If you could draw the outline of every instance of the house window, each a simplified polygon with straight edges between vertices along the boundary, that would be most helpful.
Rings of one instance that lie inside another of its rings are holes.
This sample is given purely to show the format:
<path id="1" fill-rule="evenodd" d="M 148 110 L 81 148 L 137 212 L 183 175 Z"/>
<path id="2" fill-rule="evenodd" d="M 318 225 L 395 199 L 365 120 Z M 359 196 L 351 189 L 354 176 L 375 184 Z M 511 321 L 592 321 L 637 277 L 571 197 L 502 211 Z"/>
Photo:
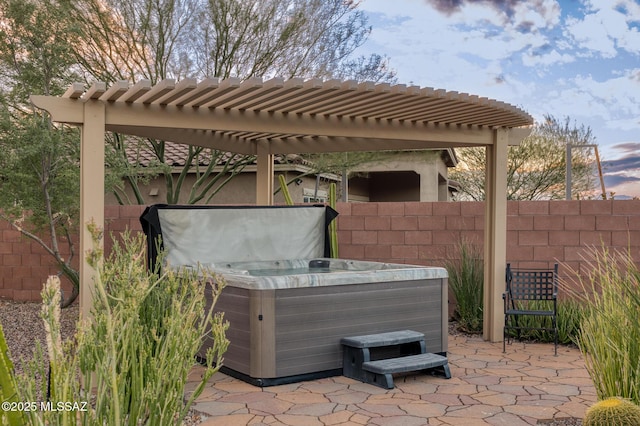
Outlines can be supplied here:
<path id="1" fill-rule="evenodd" d="M 303 203 L 327 203 L 327 191 L 319 190 L 317 192 L 313 189 L 305 188 L 303 190 Z"/>

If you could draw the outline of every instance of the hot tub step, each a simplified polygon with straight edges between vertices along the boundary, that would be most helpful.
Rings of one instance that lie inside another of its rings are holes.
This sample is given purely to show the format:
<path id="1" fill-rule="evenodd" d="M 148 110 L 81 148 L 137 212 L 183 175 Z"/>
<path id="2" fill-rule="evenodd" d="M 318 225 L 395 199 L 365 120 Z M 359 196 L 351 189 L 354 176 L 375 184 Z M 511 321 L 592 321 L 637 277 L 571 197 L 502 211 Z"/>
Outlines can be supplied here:
<path id="1" fill-rule="evenodd" d="M 438 367 L 446 378 L 451 377 L 446 357 L 431 353 L 426 353 L 425 337 L 423 333 L 410 330 L 401 330 L 390 332 L 341 338 L 341 343 L 343 347 L 343 375 L 361 381 L 390 389 L 394 387 L 392 373 L 426 370 Z"/>
<path id="2" fill-rule="evenodd" d="M 424 335 L 425 334 L 410 330 L 403 330 L 399 331 L 358 336 L 341 338 L 341 344 L 347 346 L 357 348 L 368 348 L 395 345 L 416 342 L 424 342 Z"/>
<path id="3" fill-rule="evenodd" d="M 367 382 L 388 389 L 394 388 L 393 377 L 391 374 L 426 370 L 438 368 L 446 379 L 451 377 L 450 371 L 447 358 L 443 356 L 431 353 L 423 353 L 421 354 L 364 362 L 361 367 L 366 373 Z"/>

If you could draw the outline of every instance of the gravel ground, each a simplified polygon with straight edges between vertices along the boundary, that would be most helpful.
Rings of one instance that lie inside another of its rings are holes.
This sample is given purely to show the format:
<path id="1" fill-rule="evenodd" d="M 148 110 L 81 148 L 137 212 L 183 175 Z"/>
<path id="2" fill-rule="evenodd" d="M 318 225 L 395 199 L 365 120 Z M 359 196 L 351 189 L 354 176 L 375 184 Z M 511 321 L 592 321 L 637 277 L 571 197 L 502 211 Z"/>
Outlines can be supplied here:
<path id="1" fill-rule="evenodd" d="M 23 362 L 30 359 L 38 341 L 45 347 L 45 335 L 42 320 L 39 315 L 41 305 L 37 303 L 24 303 L 0 300 L 0 319 L 15 368 L 16 372 L 22 372 Z M 61 333 L 64 338 L 69 338 L 73 336 L 79 313 L 77 304 L 61 311 Z M 565 418 L 567 419 L 543 420 L 537 423 L 548 426 L 582 426 L 582 420 L 577 418 Z M 192 410 L 188 415 L 183 425 L 198 425 L 206 416 Z M 465 334 L 456 329 L 456 323 L 449 323 L 449 334 Z"/>
<path id="2" fill-rule="evenodd" d="M 0 300 L 0 323 L 2 324 L 16 372 L 22 372 L 23 360 L 31 360 L 37 341 L 46 349 L 44 326 L 40 314 L 41 305 L 37 303 L 24 303 Z M 79 312 L 77 305 L 61 310 L 61 333 L 64 340 L 73 336 Z"/>

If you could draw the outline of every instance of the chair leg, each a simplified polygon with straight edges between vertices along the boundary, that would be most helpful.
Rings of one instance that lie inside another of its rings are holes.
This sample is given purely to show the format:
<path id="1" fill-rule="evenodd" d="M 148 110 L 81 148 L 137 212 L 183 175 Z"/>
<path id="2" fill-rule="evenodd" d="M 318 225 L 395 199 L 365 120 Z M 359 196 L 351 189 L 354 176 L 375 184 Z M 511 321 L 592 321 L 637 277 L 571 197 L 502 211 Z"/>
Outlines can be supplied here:
<path id="1" fill-rule="evenodd" d="M 509 324 L 509 316 L 507 315 L 505 315 L 505 324 L 503 328 L 503 353 L 506 353 L 506 347 L 507 335 L 507 331 Z"/>
<path id="2" fill-rule="evenodd" d="M 503 353 L 506 353 L 506 325 L 503 329 Z"/>
<path id="3" fill-rule="evenodd" d="M 553 321 L 554 333 L 554 356 L 557 356 L 558 336 L 557 320 L 556 317 L 553 317 Z"/>

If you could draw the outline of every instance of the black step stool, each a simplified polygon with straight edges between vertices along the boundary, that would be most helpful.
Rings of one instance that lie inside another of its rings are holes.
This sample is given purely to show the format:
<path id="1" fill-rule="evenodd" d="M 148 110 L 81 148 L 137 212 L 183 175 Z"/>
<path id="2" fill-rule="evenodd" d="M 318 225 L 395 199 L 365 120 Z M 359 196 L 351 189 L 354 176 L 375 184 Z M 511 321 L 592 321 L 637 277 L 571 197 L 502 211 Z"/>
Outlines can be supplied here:
<path id="1" fill-rule="evenodd" d="M 426 353 L 425 334 L 409 330 L 341 338 L 341 343 L 343 347 L 343 375 L 367 383 L 389 389 L 394 388 L 392 373 L 397 373 L 437 369 L 446 379 L 451 377 L 447 358 L 438 354 Z M 371 352 L 373 348 L 381 349 L 381 353 L 386 349 L 388 354 L 392 348 L 397 356 L 371 360 Z"/>

